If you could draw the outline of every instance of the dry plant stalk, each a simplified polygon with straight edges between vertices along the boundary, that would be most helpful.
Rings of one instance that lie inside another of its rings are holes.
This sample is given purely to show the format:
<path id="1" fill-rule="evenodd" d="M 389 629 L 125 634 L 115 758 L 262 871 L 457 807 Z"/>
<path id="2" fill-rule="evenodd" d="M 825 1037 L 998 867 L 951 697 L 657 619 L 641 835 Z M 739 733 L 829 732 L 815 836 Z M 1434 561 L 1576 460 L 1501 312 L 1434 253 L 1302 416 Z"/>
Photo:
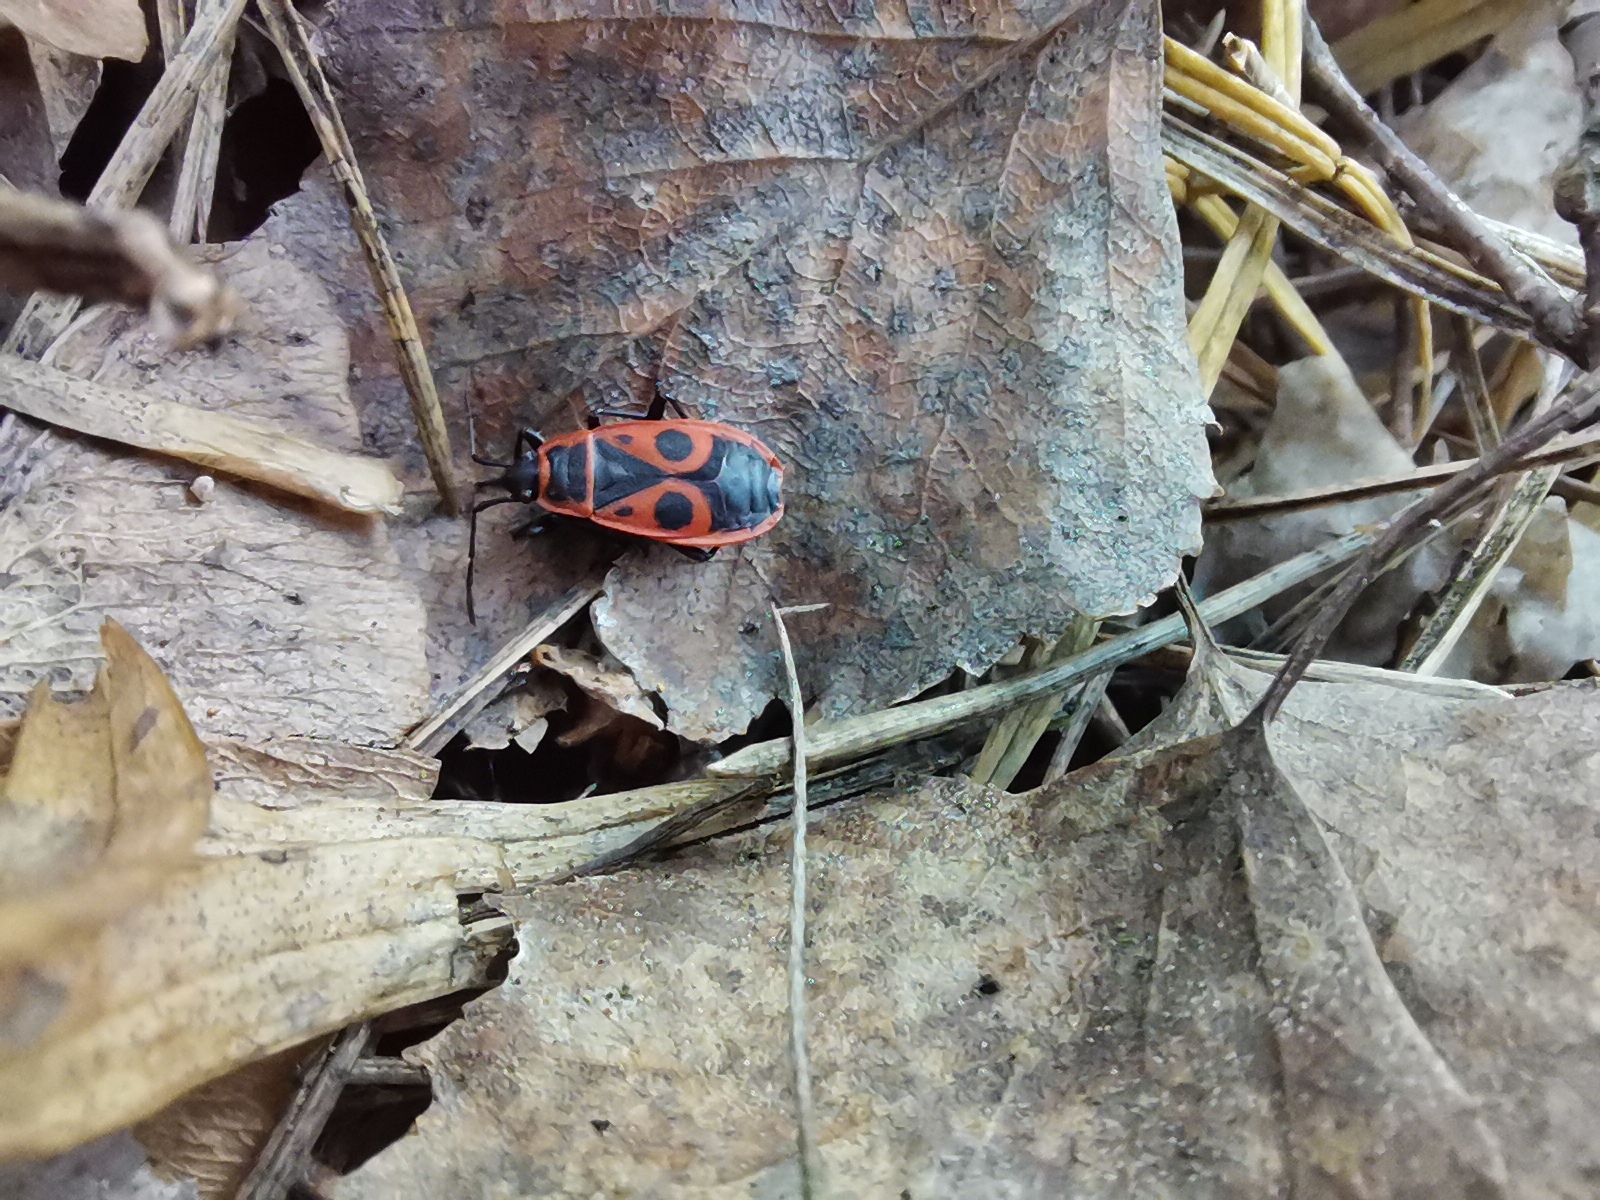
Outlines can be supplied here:
<path id="1" fill-rule="evenodd" d="M 217 7 L 202 10 L 184 40 L 180 53 L 171 61 L 90 192 L 86 205 L 99 210 L 129 208 L 135 203 L 192 104 L 198 83 L 226 53 L 231 53 L 234 30 L 248 0 L 225 0 Z M 79 300 L 34 294 L 14 324 L 0 351 L 37 359 L 66 330 L 78 308 Z"/>
<path id="2" fill-rule="evenodd" d="M 238 314 L 238 301 L 212 271 L 191 262 L 174 248 L 159 222 L 143 211 L 100 211 L 15 190 L 0 190 L 0 288 L 13 291 L 38 291 L 147 308 L 161 333 L 186 347 L 214 340 L 229 332 Z"/>
<path id="3" fill-rule="evenodd" d="M 175 242 L 205 241 L 215 188 L 223 124 L 226 116 L 226 104 L 235 30 L 231 26 L 223 32 L 217 56 L 207 66 L 200 77 L 194 111 L 186 138 L 178 182 L 169 220 L 169 229 Z M 198 0 L 201 6 L 221 7 L 227 0 Z"/>
<path id="4" fill-rule="evenodd" d="M 413 729 L 404 740 L 404 747 L 426 754 L 436 754 L 495 698 L 497 684 L 571 618 L 587 607 L 601 592 L 603 583 L 597 579 L 577 585 L 551 604 L 493 656 L 477 674 L 431 716 Z"/>
<path id="5" fill-rule="evenodd" d="M 1444 185 L 1433 171 L 1373 112 L 1343 73 L 1312 19 L 1305 22 L 1305 45 L 1307 70 L 1334 113 L 1361 131 L 1377 161 L 1430 216 L 1450 232 L 1468 258 L 1533 318 L 1550 343 L 1576 362 L 1586 362 L 1581 325 L 1573 305 L 1553 282 L 1523 261 L 1502 238 Z"/>
<path id="6" fill-rule="evenodd" d="M 807 1038 L 805 985 L 806 885 L 807 763 L 803 698 L 784 616 L 816 611 L 828 607 L 822 604 L 781 608 L 774 603 L 770 608 L 776 626 L 787 678 L 792 725 L 793 786 L 790 931 L 788 957 L 788 990 L 792 1055 L 795 1075 L 795 1096 L 800 1189 L 803 1200 L 814 1200 L 821 1185 L 821 1165 L 818 1150 L 816 1120 Z"/>
<path id="7" fill-rule="evenodd" d="M 1477 466 L 1479 459 L 1465 459 L 1417 468 L 1412 472 L 1305 489 L 1294 493 L 1219 499 L 1207 504 L 1203 510 L 1209 522 L 1240 520 L 1341 504 L 1357 500 L 1430 488 Z M 1600 434 L 1587 433 L 1554 440 L 1548 445 L 1531 453 L 1518 466 L 1527 468 L 1561 464 L 1570 469 L 1591 463 L 1600 457 Z"/>
<path id="8" fill-rule="evenodd" d="M 1185 634 L 1182 619 L 1175 614 L 1110 640 L 1073 659 L 1004 682 L 819 725 L 807 732 L 811 766 L 846 762 L 1004 712 L 1040 696 L 1053 693 L 1180 639 Z M 1218 624 L 1248 611 L 1272 597 L 1353 558 L 1373 542 L 1373 532 L 1355 531 L 1296 557 L 1253 578 L 1209 597 L 1200 607 L 1208 622 Z M 766 776 L 780 771 L 791 761 L 791 748 L 785 738 L 750 745 L 707 767 L 707 774 L 717 778 Z"/>
<path id="9" fill-rule="evenodd" d="M 319 137 L 330 168 L 349 207 L 352 222 L 373 279 L 396 352 L 420 440 L 444 510 L 453 517 L 461 512 L 448 432 L 425 348 L 396 264 L 379 227 L 365 184 L 329 85 L 300 15 L 284 0 L 260 0 L 259 9 L 273 41 Z"/>
<path id="10" fill-rule="evenodd" d="M 1261 725 L 1272 719 L 1357 597 L 1377 574 L 1382 563 L 1468 508 L 1497 477 L 1519 469 L 1529 456 L 1560 434 L 1576 429 L 1600 415 L 1600 372 L 1592 372 L 1576 382 L 1549 411 L 1523 425 L 1489 453 L 1478 459 L 1473 467 L 1454 476 L 1425 499 L 1402 511 L 1383 531 L 1317 609 L 1276 676 L 1247 720 Z"/>
<path id="11" fill-rule="evenodd" d="M 206 468 L 257 481 L 355 513 L 399 513 L 403 496 L 402 484 L 382 460 L 334 452 L 276 431 L 268 426 L 224 413 L 199 409 L 128 390 L 80 380 L 56 369 L 0 354 L 0 405 L 56 426 L 194 462 Z"/>

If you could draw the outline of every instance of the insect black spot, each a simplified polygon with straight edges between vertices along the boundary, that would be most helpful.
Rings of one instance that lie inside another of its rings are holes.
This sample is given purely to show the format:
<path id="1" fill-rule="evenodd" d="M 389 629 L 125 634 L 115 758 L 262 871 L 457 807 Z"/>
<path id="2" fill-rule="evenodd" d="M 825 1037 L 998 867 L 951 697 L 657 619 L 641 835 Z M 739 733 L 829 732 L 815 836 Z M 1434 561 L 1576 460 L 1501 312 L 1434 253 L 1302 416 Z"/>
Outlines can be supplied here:
<path id="1" fill-rule="evenodd" d="M 1001 985 L 989 975 L 983 975 L 974 989 L 979 995 L 990 996 L 998 993 L 1001 989 Z"/>
<path id="2" fill-rule="evenodd" d="M 678 462 L 687 459 L 693 451 L 694 443 L 688 434 L 676 429 L 664 429 L 655 436 L 655 448 L 667 461 Z"/>
<path id="3" fill-rule="evenodd" d="M 694 506 L 689 498 L 676 492 L 670 492 L 660 497 L 654 508 L 654 520 L 663 530 L 674 531 L 684 528 L 690 524 L 694 515 Z"/>
<path id="4" fill-rule="evenodd" d="M 618 443 L 625 445 L 630 445 L 633 443 L 634 439 L 632 435 L 624 434 L 615 435 Z"/>
<path id="5" fill-rule="evenodd" d="M 634 515 L 634 510 L 632 506 L 625 505 L 614 510 L 614 515 L 626 518 Z"/>

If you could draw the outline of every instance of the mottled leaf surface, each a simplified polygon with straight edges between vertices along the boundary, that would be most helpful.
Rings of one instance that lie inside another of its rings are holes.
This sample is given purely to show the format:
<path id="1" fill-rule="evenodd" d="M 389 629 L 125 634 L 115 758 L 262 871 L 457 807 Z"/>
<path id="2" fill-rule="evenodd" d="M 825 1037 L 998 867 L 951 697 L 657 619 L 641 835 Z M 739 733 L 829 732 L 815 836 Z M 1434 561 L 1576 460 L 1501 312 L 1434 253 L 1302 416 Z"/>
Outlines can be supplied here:
<path id="1" fill-rule="evenodd" d="M 36 682 L 86 687 L 98 658 L 98 628 L 107 615 L 127 624 L 166 672 L 202 734 L 247 738 L 319 736 L 366 744 L 391 744 L 424 714 L 430 690 L 427 613 L 384 522 L 329 512 L 296 498 L 222 478 L 204 504 L 189 489 L 200 468 L 63 433 L 47 430 L 0 450 L 0 480 L 17 498 L 0 511 L 0 570 L 10 586 L 0 589 L 0 713 L 13 714 Z M 331 449 L 359 449 L 359 435 L 346 384 L 347 341 L 318 280 L 257 238 L 222 250 L 216 271 L 245 301 L 240 326 L 215 351 L 179 352 L 160 343 L 139 314 L 109 309 L 88 317 L 53 353 L 55 367 L 189 406 L 244 415 Z"/>
<path id="2" fill-rule="evenodd" d="M 1162 717 L 1111 758 L 1030 794 L 998 794 L 950 780 L 817 813 L 811 832 L 810 1039 L 823 1156 L 834 1195 L 939 1200 L 977 1196 L 1334 1197 L 1534 1197 L 1592 1195 L 1600 1069 L 1592 1034 L 1592 981 L 1600 964 L 1600 929 L 1591 900 L 1600 859 L 1593 780 L 1600 697 L 1592 688 L 1475 700 L 1410 677 L 1374 672 L 1363 682 L 1303 682 L 1266 739 L 1225 728 L 1268 678 L 1212 659 Z M 655 868 L 559 885 L 511 902 L 521 948 L 506 985 L 470 1006 L 466 1019 L 414 1053 L 431 1068 L 438 1099 L 413 1132 L 335 1186 L 337 1200 L 489 1195 L 507 1179 L 521 1195 L 698 1197 L 796 1197 L 784 967 L 789 835 L 782 829 L 707 844 Z"/>
<path id="3" fill-rule="evenodd" d="M 983 669 L 1025 632 L 1058 633 L 1073 609 L 1126 613 L 1161 586 L 1199 540 L 1197 498 L 1210 491 L 1201 399 L 1184 336 L 1175 231 L 1156 135 L 1162 64 L 1155 6 L 1116 0 L 953 6 L 744 2 L 568 4 L 539 0 L 510 9 L 357 0 L 324 31 L 354 140 L 398 251 L 454 419 L 471 399 L 480 441 L 500 450 L 522 423 L 557 432 L 576 423 L 581 407 L 640 407 L 658 388 L 702 413 L 756 431 L 785 459 L 788 515 L 773 535 L 701 567 L 660 549 L 632 553 L 616 566 L 596 618 L 608 646 L 666 701 L 674 729 L 701 739 L 738 731 L 780 689 L 767 603 L 832 602 L 804 636 L 800 662 L 809 695 L 832 715 L 896 701 L 961 666 Z M 399 449 L 404 411 L 384 343 L 350 288 L 365 425 L 380 446 Z M 331 236 L 304 236 L 295 253 L 353 279 Z M 490 537 L 484 559 L 526 556 L 532 587 L 542 585 L 541 550 Z"/>

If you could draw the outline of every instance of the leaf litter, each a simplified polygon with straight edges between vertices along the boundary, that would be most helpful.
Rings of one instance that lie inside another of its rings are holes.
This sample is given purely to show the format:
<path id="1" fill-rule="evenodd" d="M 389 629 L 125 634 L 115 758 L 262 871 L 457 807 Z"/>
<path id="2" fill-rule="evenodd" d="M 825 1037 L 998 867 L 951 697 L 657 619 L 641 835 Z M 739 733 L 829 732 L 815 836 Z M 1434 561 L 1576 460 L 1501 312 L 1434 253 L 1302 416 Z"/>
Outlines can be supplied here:
<path id="1" fill-rule="evenodd" d="M 829 1185 L 837 1195 L 1117 1194 L 1494 1195 L 1584 1194 L 1594 1150 L 1583 1142 L 1596 1096 L 1585 1013 L 1598 939 L 1583 897 L 1599 860 L 1591 793 L 1570 772 L 1594 753 L 1594 690 L 1569 687 L 1514 701 L 1485 688 L 1477 700 L 1415 681 L 1301 684 L 1266 738 L 1233 728 L 1267 677 L 1204 653 L 1172 709 L 1114 756 L 1033 793 L 1006 794 L 945 780 L 867 799 L 813 826 L 812 1042 Z M 791 1170 L 781 973 L 784 835 L 774 831 L 713 842 L 660 869 L 567 883 L 508 901 L 522 945 L 508 981 L 415 1055 L 440 1081 L 437 1101 L 413 1133 L 336 1186 L 335 1197 L 486 1194 L 487 1180 L 517 1180 L 523 1194 L 779 1195 Z"/>
<path id="2" fill-rule="evenodd" d="M 108 612 L 139 630 L 181 691 L 201 731 L 258 740 L 293 735 L 344 737 L 356 743 L 388 744 L 425 713 L 431 682 L 423 645 L 426 617 L 418 589 L 401 568 L 387 531 L 369 518 L 344 517 L 221 481 L 207 504 L 195 504 L 185 490 L 200 470 L 167 460 L 135 458 L 78 438 L 51 433 L 30 487 L 0 515 L 0 536 L 12 585 L 0 591 L 0 704 L 15 709 L 40 678 L 82 686 L 90 680 L 97 655 L 96 629 Z M 347 343 L 316 281 L 260 239 L 235 246 L 216 266 L 247 304 L 238 333 L 213 355 L 175 355 L 125 315 L 108 310 L 87 319 L 53 356 L 61 369 L 195 405 L 286 425 L 327 447 L 361 448 L 345 380 Z"/>
<path id="3" fill-rule="evenodd" d="M 1155 36 L 1143 9 L 1106 3 L 1062 13 L 813 16 L 783 25 L 565 13 L 427 32 L 361 10 L 323 31 L 334 61 L 351 74 L 355 138 L 394 211 L 394 234 L 451 392 L 471 395 L 487 449 L 531 419 L 558 429 L 589 407 L 641 405 L 656 389 L 759 430 L 803 470 L 785 536 L 703 569 L 632 551 L 617 564 L 592 623 L 620 664 L 572 630 L 537 655 L 571 682 L 531 675 L 451 730 L 537 749 L 551 720 L 613 766 L 668 728 L 707 740 L 744 727 L 777 688 L 770 649 L 747 621 L 774 598 L 845 605 L 804 666 L 822 718 L 882 706 L 963 665 L 981 670 L 1041 614 L 1127 607 L 1171 577 L 1206 476 L 1176 287 L 1176 243 L 1155 173 Z M 1199 630 L 1190 678 L 1166 712 L 1102 762 L 1028 793 L 911 777 L 817 818 L 811 992 L 825 1162 L 839 1194 L 1581 1195 L 1593 1176 L 1594 1065 L 1587 1052 L 1595 820 L 1584 802 L 1593 691 L 1569 685 L 1521 698 L 1389 672 L 1318 669 L 1271 728 L 1245 718 L 1266 676 L 1224 658 Z M 412 1058 L 431 1067 L 439 1095 L 415 1134 L 324 1189 L 330 1196 L 528 1194 L 785 1195 L 795 1190 L 781 983 L 783 847 L 759 829 L 682 851 L 663 869 L 570 879 L 701 806 L 762 797 L 777 781 L 700 780 L 543 806 L 434 800 L 435 760 L 393 746 L 415 697 L 449 690 L 484 653 L 453 609 L 460 528 L 413 516 L 386 541 L 365 525 L 362 575 L 411 605 L 397 690 L 359 699 L 362 640 L 328 670 L 345 689 L 297 710 L 268 665 L 255 708 L 198 710 L 219 789 L 181 884 L 118 916 L 100 943 L 158 949 L 104 969 L 129 1008 L 64 1048 L 48 1028 L 28 1078 L 74 1078 L 78 1053 L 112 1069 L 1 1126 L 20 1146 L 63 1146 L 146 1113 L 167 1094 L 394 1005 L 474 980 L 498 917 L 465 932 L 466 893 L 567 880 L 502 901 L 521 926 L 510 980 Z M 416 458 L 386 345 L 316 184 L 223 267 L 279 330 L 310 299 L 314 336 L 232 344 L 224 354 L 225 401 L 354 448 L 336 323 L 299 263 L 323 277 L 358 339 L 353 382 L 366 446 Z M 1464 644 L 1481 649 L 1500 625 L 1535 675 L 1586 645 L 1582 505 L 1566 520 L 1566 538 L 1534 520 Z M 498 638 L 617 552 L 580 536 L 564 546 L 498 543 L 487 564 Z M 175 359 L 101 314 L 54 351 L 58 366 L 159 391 L 210 386 L 204 358 Z M 1343 464 L 1287 436 L 1257 454 L 1254 482 L 1271 495 L 1273 452 L 1284 475 L 1411 462 L 1364 405 L 1380 388 L 1327 362 L 1339 404 L 1364 419 Z M 3 815 L 36 821 L 27 867 L 44 877 L 104 833 L 105 805 L 59 785 Z M 161 1161 L 228 1196 L 263 1124 L 219 1164 L 172 1147 L 222 1132 L 194 1091 L 139 1132 Z M 1293 422 L 1296 371 L 1250 362 L 1243 334 L 1222 374 L 1246 361 L 1259 403 Z M 67 478 L 76 496 L 129 462 L 108 454 Z M 295 364 L 281 393 L 260 386 L 252 356 Z M 241 606 L 275 631 L 306 624 L 249 596 Z M 84 630 L 72 604 L 14 628 Z M 41 699 L 17 746 L 63 723 Z M 1041 466 L 1063 421 L 1086 440 Z M 1390 396 L 1384 418 L 1409 438 L 1409 397 Z M 239 1106 L 282 1087 L 233 1075 Z M 1501 420 L 1515 416 L 1519 385 L 1493 380 Z M 1116 495 L 1139 529 L 1097 528 Z M 277 498 L 262 525 L 305 532 Z M 1176 194 L 1208 185 L 1169 161 Z M 1259 72 L 1283 57 L 1267 28 Z M 59 529 L 27 548 L 48 564 Z M 355 525 L 315 524 L 354 545 Z"/>

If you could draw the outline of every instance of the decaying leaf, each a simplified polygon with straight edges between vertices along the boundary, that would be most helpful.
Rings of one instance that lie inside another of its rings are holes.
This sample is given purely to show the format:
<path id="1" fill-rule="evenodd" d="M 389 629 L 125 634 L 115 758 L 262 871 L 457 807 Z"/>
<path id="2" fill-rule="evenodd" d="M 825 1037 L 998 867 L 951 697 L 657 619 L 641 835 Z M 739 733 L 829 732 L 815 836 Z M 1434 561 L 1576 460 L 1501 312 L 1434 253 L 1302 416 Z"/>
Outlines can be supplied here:
<path id="1" fill-rule="evenodd" d="M 61 50 L 37 39 L 29 38 L 27 42 L 28 56 L 44 110 L 46 124 L 57 158 L 65 152 L 79 123 L 90 104 L 101 81 L 104 67 L 100 60 Z"/>
<path id="2" fill-rule="evenodd" d="M 1204 653 L 1179 702 L 1114 757 L 1033 794 L 995 794 L 952 780 L 834 810 L 813 826 L 810 1040 L 830 1189 L 850 1196 L 1275 1195 L 1583 1195 L 1598 1160 L 1590 1134 L 1600 1075 L 1586 1016 L 1600 955 L 1600 924 L 1583 896 L 1594 887 L 1600 825 L 1583 765 L 1594 757 L 1600 693 L 1584 687 L 1520 699 L 1376 671 L 1372 682 L 1302 683 L 1265 741 L 1231 728 L 1268 677 Z M 507 984 L 419 1053 L 441 1087 L 417 1129 L 332 1189 L 337 1198 L 488 1195 L 484 1181 L 515 1178 L 529 1194 L 795 1195 L 782 947 L 788 892 L 785 833 L 707 844 L 662 869 L 567 883 L 513 903 L 522 949 Z"/>
<path id="3" fill-rule="evenodd" d="M 0 778 L 0 867 L 0 994 L 7 1010 L 0 1018 L 6 1044 L 23 1046 L 84 1001 L 71 995 L 71 948 L 108 918 L 184 867 L 207 823 L 212 787 L 202 746 L 158 667 L 120 626 L 108 621 L 101 632 L 108 662 L 86 699 L 70 705 L 57 702 L 43 686 L 35 691 Z M 54 997 L 43 1009 L 29 1002 L 43 996 Z"/>
<path id="4" fill-rule="evenodd" d="M 391 744 L 423 714 L 429 695 L 424 613 L 417 587 L 405 578 L 385 527 L 366 518 L 344 517 L 222 479 L 204 506 L 186 494 L 196 470 L 51 434 L 45 452 L 14 485 L 23 494 L 0 515 L 1 567 L 16 583 L 0 592 L 0 702 L 13 710 L 40 677 L 85 685 L 95 656 L 94 631 L 107 611 L 134 628 L 185 697 L 198 729 L 257 742 L 292 735 L 340 737 L 359 743 Z M 316 280 L 257 240 L 233 246 L 216 270 L 247 302 L 241 326 L 214 354 L 174 354 L 154 340 L 132 314 L 108 312 L 90 318 L 56 351 L 55 365 L 72 373 L 257 420 L 330 448 L 358 449 L 361 439 L 348 401 L 346 340 Z"/>
<path id="5" fill-rule="evenodd" d="M 145 1153 L 132 1135 L 124 1131 L 90 1142 L 44 1163 L 0 1164 L 0 1191 L 14 1200 L 199 1200 L 193 1181 L 186 1180 L 168 1181 L 157 1176 L 150 1168 Z"/>
<path id="6" fill-rule="evenodd" d="M 743 791 L 745 782 L 702 779 L 561 803 L 535 804 L 431 799 L 439 767 L 436 759 L 407 751 L 357 747 L 310 739 L 288 739 L 257 746 L 217 742 L 208 747 L 218 782 L 212 818 L 199 852 L 209 857 L 247 856 L 339 850 L 355 853 L 375 839 L 400 841 L 454 838 L 474 849 L 462 860 L 464 869 L 480 857 L 482 843 L 494 847 L 505 867 L 504 886 L 523 887 L 565 875 L 576 866 L 625 845 L 660 822 L 698 802 Z"/>
<path id="7" fill-rule="evenodd" d="M 21 727 L 0 790 L 0 881 L 0 1160 L 53 1154 L 148 1116 L 196 1085 L 366 1016 L 453 990 L 475 980 L 455 895 L 504 883 L 498 849 L 466 837 L 400 837 L 357 845 L 326 844 L 260 856 L 196 846 L 210 814 L 212 783 L 204 750 L 156 664 L 117 625 L 106 624 L 107 668 L 86 700 L 66 706 L 40 691 Z M 349 747 L 301 747 L 292 760 L 264 752 L 223 755 L 224 762 L 257 766 L 252 785 L 293 799 L 295 778 L 358 796 L 409 788 L 403 753 L 378 763 Z"/>
<path id="8" fill-rule="evenodd" d="M 517 426 L 571 427 L 573 388 L 594 408 L 640 408 L 656 387 L 703 413 L 755 431 L 785 459 L 788 515 L 772 535 L 701 567 L 655 549 L 622 560 L 595 615 L 606 645 L 666 702 L 672 729 L 701 740 L 741 730 L 778 690 L 777 656 L 763 620 L 769 600 L 832 602 L 801 654 L 808 689 L 826 715 L 884 704 L 918 691 L 959 665 L 983 669 L 1026 632 L 1058 634 L 1074 610 L 1128 611 L 1166 582 L 1198 540 L 1197 499 L 1212 490 L 1201 437 L 1205 411 L 1185 344 L 1173 221 L 1157 141 L 1161 51 L 1152 4 L 1098 1 L 946 11 L 725 5 L 683 14 L 628 9 L 591 16 L 540 3 L 508 16 L 445 16 L 424 30 L 383 4 L 345 4 L 324 31 L 334 76 L 354 80 L 344 117 L 395 243 L 446 396 L 471 397 L 481 446 L 506 449 Z M 313 216 L 314 197 L 295 197 L 274 221 L 274 235 L 356 297 L 348 239 Z M 383 343 L 354 298 L 345 315 L 363 324 L 360 397 L 373 425 L 398 432 L 403 410 Z M 487 538 L 481 556 L 520 563 L 529 580 L 549 578 L 540 547 Z"/>
<path id="9" fill-rule="evenodd" d="M 548 730 L 548 714 L 567 708 L 567 693 L 552 671 L 529 671 L 517 683 L 488 705 L 464 727 L 469 745 L 482 749 L 501 749 L 515 742 L 527 753 L 532 753 Z"/>
<path id="10" fill-rule="evenodd" d="M 1527 529 L 1488 588 L 1488 592 L 1454 649 L 1439 667 L 1440 673 L 1501 683 L 1542 681 L 1564 677 L 1574 664 L 1600 655 L 1600 534 L 1589 524 L 1600 512 L 1590 504 L 1576 504 L 1570 516 L 1562 501 L 1550 497 L 1533 516 Z"/>
<path id="11" fill-rule="evenodd" d="M 135 1134 L 161 1178 L 192 1181 L 200 1200 L 231 1200 L 272 1132 L 294 1090 L 297 1070 L 318 1045 L 315 1041 L 245 1065 L 184 1095 L 157 1115 L 135 1126 Z"/>
<path id="12" fill-rule="evenodd" d="M 644 691 L 625 666 L 609 655 L 596 656 L 545 644 L 535 649 L 534 658 L 541 665 L 567 678 L 586 695 L 616 711 L 636 718 L 657 729 L 662 728 L 662 722 Z"/>

